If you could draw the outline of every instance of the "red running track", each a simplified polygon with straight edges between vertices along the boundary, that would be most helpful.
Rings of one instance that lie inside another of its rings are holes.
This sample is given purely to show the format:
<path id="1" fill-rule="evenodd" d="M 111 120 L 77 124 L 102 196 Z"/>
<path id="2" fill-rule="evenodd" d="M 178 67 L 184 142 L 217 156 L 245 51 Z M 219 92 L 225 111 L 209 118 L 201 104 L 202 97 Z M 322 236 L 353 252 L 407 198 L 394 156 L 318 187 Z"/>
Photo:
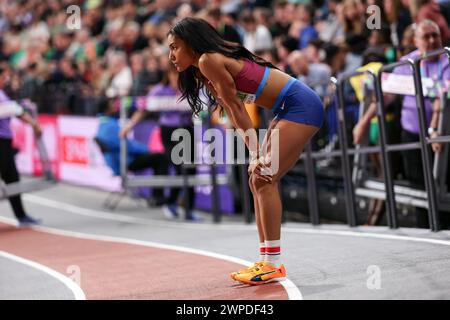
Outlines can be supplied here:
<path id="1" fill-rule="evenodd" d="M 108 299 L 191 300 L 287 300 L 288 294 L 280 283 L 272 283 L 260 286 L 241 285 L 229 278 L 229 272 L 243 268 L 238 264 L 217 258 L 179 251 L 150 247 L 142 245 L 89 239 L 54 234 L 31 229 L 20 229 L 0 222 L 0 250 L 44 265 L 66 276 L 71 276 L 67 272 L 68 266 L 77 265 L 80 269 L 81 288 L 88 299 Z"/>

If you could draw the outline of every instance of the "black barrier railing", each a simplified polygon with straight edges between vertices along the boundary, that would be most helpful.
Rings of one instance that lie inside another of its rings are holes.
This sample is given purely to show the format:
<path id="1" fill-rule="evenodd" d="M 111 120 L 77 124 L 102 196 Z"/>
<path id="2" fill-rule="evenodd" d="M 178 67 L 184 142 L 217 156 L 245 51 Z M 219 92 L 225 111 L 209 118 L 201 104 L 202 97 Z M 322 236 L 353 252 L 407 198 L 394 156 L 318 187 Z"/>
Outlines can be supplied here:
<path id="1" fill-rule="evenodd" d="M 312 152 L 307 148 L 301 157 L 309 168 L 312 168 L 310 159 L 314 160 L 335 157 L 340 157 L 342 161 L 342 170 L 344 183 L 347 213 L 347 221 L 350 226 L 356 226 L 355 190 L 350 172 L 350 155 L 374 153 L 380 153 L 382 157 L 382 163 L 384 175 L 384 182 L 382 186 L 375 183 L 367 183 L 375 190 L 380 190 L 375 194 L 375 198 L 385 199 L 387 204 L 387 220 L 390 228 L 398 228 L 396 200 L 406 204 L 422 206 L 427 208 L 431 231 L 440 231 L 439 214 L 439 206 L 432 169 L 430 143 L 450 143 L 450 136 L 442 136 L 435 138 L 427 138 L 426 133 L 427 129 L 424 106 L 424 96 L 422 88 L 422 80 L 419 68 L 420 61 L 445 54 L 450 58 L 450 48 L 445 48 L 422 56 L 414 60 L 405 60 L 384 66 L 380 70 L 377 76 L 369 71 L 354 72 L 341 77 L 338 81 L 334 80 L 337 86 L 338 118 L 338 132 L 341 149 L 325 153 L 321 152 Z M 382 85 L 382 73 L 403 65 L 409 65 L 412 70 L 419 118 L 420 142 L 411 143 L 388 144 L 386 134 L 385 108 Z M 379 146 L 348 148 L 347 143 L 347 129 L 344 116 L 345 112 L 344 95 L 343 87 L 345 82 L 351 78 L 363 74 L 370 76 L 374 83 L 375 93 L 376 113 L 379 125 Z M 424 176 L 426 184 L 425 192 L 394 185 L 390 164 L 390 153 L 394 151 L 411 150 L 420 148 L 423 161 Z M 318 213 L 314 208 L 317 204 L 317 197 L 309 196 L 317 193 L 315 181 L 311 175 L 312 170 L 307 170 L 308 193 L 311 223 L 316 224 Z M 443 92 L 441 102 L 448 109 L 448 99 Z M 405 193 L 414 194 L 417 198 L 406 197 Z M 373 195 L 362 194 L 360 195 L 373 197 Z M 395 192 L 402 193 L 396 196 Z M 441 126 L 443 120 L 441 115 Z"/>
<path id="2" fill-rule="evenodd" d="M 344 190 L 346 199 L 345 206 L 346 204 L 347 221 L 349 226 L 353 227 L 357 225 L 356 208 L 355 194 L 351 173 L 347 142 L 348 141 L 347 134 L 347 127 L 345 119 L 345 110 L 344 87 L 345 82 L 354 76 L 362 75 L 366 72 L 353 72 L 338 79 L 337 84 L 337 96 L 338 100 L 337 107 L 338 129 L 338 134 L 340 143 L 342 167 L 342 171 L 344 180 Z"/>
<path id="3" fill-rule="evenodd" d="M 353 72 L 340 77 L 337 84 L 338 104 L 338 133 L 341 144 L 341 156 L 346 198 L 347 216 L 349 226 L 357 226 L 355 192 L 352 177 L 350 173 L 351 166 L 349 158 L 350 154 L 347 142 L 347 127 L 344 115 L 345 113 L 344 90 L 345 82 L 356 76 L 366 75 L 372 78 L 376 94 L 375 99 L 377 107 L 377 116 L 380 127 L 380 147 L 384 177 L 383 177 L 386 184 L 387 216 L 388 224 L 390 228 L 397 228 L 396 209 L 394 201 L 393 184 L 390 166 L 389 154 L 386 151 L 386 144 L 387 146 L 386 136 L 385 113 L 383 104 L 380 98 L 381 87 L 379 82 L 377 82 L 377 76 L 369 70 Z M 354 154 L 362 154 L 362 152 L 369 153 L 373 152 L 377 149 L 371 149 L 370 152 L 359 146 L 351 152 Z"/>
<path id="4" fill-rule="evenodd" d="M 437 198 L 435 184 L 433 177 L 433 169 L 431 161 L 431 148 L 430 144 L 427 144 L 427 129 L 424 98 L 423 94 L 421 73 L 420 66 L 421 62 L 428 59 L 441 56 L 442 54 L 446 54 L 450 62 L 450 52 L 449 48 L 445 48 L 418 57 L 414 62 L 414 78 L 419 116 L 420 131 L 419 132 L 421 147 L 422 158 L 424 162 L 423 167 L 429 204 L 429 222 L 433 231 L 437 231 L 440 230 L 440 224 L 438 203 Z"/>
<path id="5" fill-rule="evenodd" d="M 421 155 L 423 163 L 423 169 L 425 180 L 425 188 L 427 192 L 429 219 L 430 228 L 434 231 L 438 231 L 440 228 L 438 213 L 438 208 L 435 184 L 432 174 L 432 161 L 431 146 L 427 144 L 427 129 L 424 98 L 421 77 L 420 64 L 421 58 L 411 62 L 414 63 L 413 74 L 414 78 L 417 108 L 419 119 L 419 134 Z"/>
<path id="6" fill-rule="evenodd" d="M 416 104 L 419 118 L 419 144 L 415 143 L 394 145 L 389 145 L 386 143 L 381 143 L 381 146 L 387 146 L 386 151 L 388 151 L 383 153 L 387 159 L 389 152 L 403 150 L 420 149 L 423 166 L 423 171 L 425 182 L 425 188 L 427 196 L 427 204 L 429 224 L 432 231 L 440 231 L 439 210 L 435 181 L 433 177 L 433 170 L 431 149 L 430 144 L 436 142 L 449 142 L 448 137 L 441 137 L 437 139 L 427 139 L 427 129 L 424 98 L 420 68 L 421 61 L 445 54 L 450 59 L 448 47 L 421 56 L 414 60 L 408 59 L 382 67 L 377 80 L 379 89 L 378 94 L 379 105 L 378 112 L 384 111 L 384 100 L 382 95 L 381 84 L 382 78 L 381 73 L 391 71 L 402 65 L 409 65 L 412 70 L 416 100 Z M 394 199 L 394 189 L 388 188 L 386 197 L 390 195 L 391 206 L 395 206 Z M 380 126 L 385 124 L 384 118 L 380 121 Z M 443 98 L 440 103 L 445 104 L 445 100 Z M 381 132 L 385 131 L 380 128 L 380 138 Z"/>
<path id="7" fill-rule="evenodd" d="M 421 155 L 423 162 L 423 167 L 426 185 L 425 186 L 427 193 L 428 205 L 429 203 L 428 209 L 435 210 L 436 206 L 434 184 L 429 182 L 428 175 L 431 162 L 431 155 L 427 150 L 425 132 L 427 128 L 423 101 L 423 93 L 420 75 L 416 71 L 417 67 L 412 59 L 408 59 L 381 67 L 378 79 L 378 86 L 380 89 L 378 93 L 379 104 L 380 104 L 379 112 L 384 112 L 384 99 L 382 93 L 382 80 L 381 73 L 391 71 L 398 67 L 405 65 L 410 65 L 413 75 L 415 92 L 419 118 L 419 127 L 420 135 L 419 133 L 420 143 L 411 143 L 407 145 L 401 144 L 394 146 L 386 144 L 388 152 L 384 152 L 385 155 L 389 155 L 389 152 L 395 151 L 417 149 L 418 147 L 421 151 Z M 389 206 L 395 205 L 394 200 L 395 195 L 393 189 L 389 189 L 386 193 L 392 196 L 390 198 L 392 202 Z M 434 224 L 430 218 L 430 227 L 433 231 L 435 229 Z M 385 125 L 384 118 L 380 123 Z M 395 220 L 397 217 L 395 213 Z"/>

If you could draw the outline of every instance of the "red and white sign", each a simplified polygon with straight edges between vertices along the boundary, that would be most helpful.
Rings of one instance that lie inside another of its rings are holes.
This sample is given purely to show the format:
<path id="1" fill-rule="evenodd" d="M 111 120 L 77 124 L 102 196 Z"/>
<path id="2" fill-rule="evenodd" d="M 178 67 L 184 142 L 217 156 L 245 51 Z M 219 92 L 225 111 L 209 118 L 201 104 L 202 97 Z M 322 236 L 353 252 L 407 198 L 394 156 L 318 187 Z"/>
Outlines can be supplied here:
<path id="1" fill-rule="evenodd" d="M 62 163 L 78 164 L 86 166 L 89 164 L 89 159 L 88 144 L 87 137 L 79 136 L 62 136 L 61 139 Z"/>

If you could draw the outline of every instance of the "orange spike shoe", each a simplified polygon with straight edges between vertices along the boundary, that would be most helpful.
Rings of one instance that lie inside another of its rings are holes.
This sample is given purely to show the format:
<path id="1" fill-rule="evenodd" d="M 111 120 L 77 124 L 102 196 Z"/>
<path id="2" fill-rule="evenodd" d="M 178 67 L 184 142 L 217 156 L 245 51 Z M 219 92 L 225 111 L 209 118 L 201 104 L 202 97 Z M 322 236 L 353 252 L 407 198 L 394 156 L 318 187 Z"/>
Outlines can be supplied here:
<path id="1" fill-rule="evenodd" d="M 246 273 L 240 273 L 235 275 L 234 279 L 240 282 L 251 285 L 259 285 L 272 282 L 282 281 L 286 279 L 286 271 L 284 265 L 282 265 L 278 268 L 269 264 L 265 262 L 259 266 L 256 266 Z"/>
<path id="2" fill-rule="evenodd" d="M 238 270 L 240 271 L 230 273 L 230 277 L 234 280 L 236 280 L 235 277 L 236 275 L 241 274 L 247 273 L 251 271 L 255 268 L 260 266 L 265 263 L 262 261 L 257 261 L 259 262 L 255 262 L 252 266 L 242 269 Z"/>

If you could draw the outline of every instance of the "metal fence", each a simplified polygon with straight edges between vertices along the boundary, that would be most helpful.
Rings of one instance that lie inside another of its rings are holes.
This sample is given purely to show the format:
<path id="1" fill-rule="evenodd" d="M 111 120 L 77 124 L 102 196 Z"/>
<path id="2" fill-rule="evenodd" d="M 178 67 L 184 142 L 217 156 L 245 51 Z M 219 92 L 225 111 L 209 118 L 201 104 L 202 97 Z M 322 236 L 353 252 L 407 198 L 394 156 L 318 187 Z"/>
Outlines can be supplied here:
<path id="1" fill-rule="evenodd" d="M 439 210 L 448 209 L 448 195 L 445 189 L 442 174 L 439 178 L 438 170 L 446 170 L 448 165 L 448 150 L 436 156 L 434 168 L 435 175 L 433 177 L 433 167 L 430 144 L 435 143 L 450 143 L 450 135 L 444 135 L 433 139 L 427 137 L 427 130 L 423 89 L 420 67 L 421 61 L 445 54 L 450 60 L 450 48 L 444 48 L 419 57 L 414 60 L 409 59 L 383 66 L 377 75 L 370 71 L 349 73 L 338 79 L 331 79 L 337 88 L 338 106 L 338 131 L 340 143 L 340 150 L 332 153 L 311 152 L 311 148 L 307 148 L 305 153 L 302 157 L 310 168 L 312 168 L 314 159 L 333 157 L 340 157 L 342 162 L 342 170 L 344 182 L 348 225 L 352 227 L 357 226 L 356 211 L 356 198 L 354 182 L 352 181 L 350 156 L 354 155 L 372 153 L 380 153 L 382 157 L 382 163 L 384 175 L 384 186 L 373 188 L 371 194 L 359 192 L 360 196 L 383 199 L 387 202 L 387 220 L 390 228 L 398 228 L 396 202 L 403 203 L 411 203 L 427 208 L 430 228 L 433 232 L 441 229 L 440 223 Z M 409 65 L 412 71 L 417 106 L 419 118 L 420 139 L 419 143 L 405 143 L 392 145 L 387 143 L 386 134 L 385 107 L 383 95 L 387 91 L 382 88 L 382 73 L 390 71 L 401 65 Z M 365 74 L 372 78 L 374 84 L 380 137 L 379 146 L 349 148 L 347 144 L 347 127 L 344 116 L 345 108 L 343 86 L 352 77 Z M 425 193 L 410 188 L 402 195 L 395 195 L 402 192 L 401 188 L 395 185 L 390 166 L 390 153 L 394 151 L 408 150 L 419 149 L 423 162 L 423 171 L 425 179 Z M 310 214 L 310 219 L 313 224 L 317 224 L 320 220 L 318 211 L 316 183 L 312 170 L 308 171 L 307 179 Z M 447 93 L 441 92 L 442 112 L 440 119 L 440 132 L 448 132 L 448 125 L 449 119 L 445 120 L 448 116 L 449 103 Z M 411 198 L 422 198 L 423 201 L 418 200 L 413 203 Z"/>

